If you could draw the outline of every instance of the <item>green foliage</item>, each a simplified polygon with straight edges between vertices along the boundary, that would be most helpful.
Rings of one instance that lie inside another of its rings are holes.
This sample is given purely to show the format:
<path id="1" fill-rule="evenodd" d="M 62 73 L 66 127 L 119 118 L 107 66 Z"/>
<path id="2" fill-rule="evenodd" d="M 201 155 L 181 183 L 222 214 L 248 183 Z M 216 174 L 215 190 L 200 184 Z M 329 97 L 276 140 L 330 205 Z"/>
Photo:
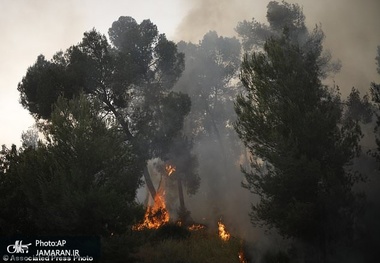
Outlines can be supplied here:
<path id="1" fill-rule="evenodd" d="M 369 101 L 369 95 L 364 95 L 361 99 L 360 97 L 360 93 L 357 89 L 353 88 L 352 87 L 351 93 L 350 93 L 346 103 L 347 105 L 347 109 L 345 113 L 345 117 L 348 118 L 355 119 L 353 120 L 359 121 L 365 124 L 370 123 L 372 120 L 373 112 L 373 108 L 370 102 Z"/>
<path id="2" fill-rule="evenodd" d="M 14 205 L 14 209 L 23 212 L 23 221 L 18 220 L 13 222 L 6 219 L 4 225 L 15 225 L 11 228 L 6 227 L 6 234 L 13 234 L 18 232 L 34 234 L 71 235 L 100 235 L 105 236 L 124 233 L 129 226 L 137 221 L 143 214 L 142 208 L 135 203 L 136 189 L 141 185 L 140 176 L 144 164 L 137 156 L 133 154 L 131 146 L 125 143 L 116 130 L 108 128 L 99 114 L 97 103 L 92 104 L 82 95 L 74 100 L 68 101 L 60 97 L 51 115 L 51 121 L 43 125 L 43 129 L 47 137 L 47 144 L 42 144 L 35 149 L 31 147 L 16 153 L 17 161 L 12 161 L 6 171 L 1 176 L 1 181 L 13 183 L 16 187 L 8 189 L 2 195 L 12 190 L 13 194 L 4 196 L 8 203 L 6 207 L 12 205 L 14 201 L 11 197 L 20 193 L 24 201 Z"/>
<path id="3" fill-rule="evenodd" d="M 33 128 L 31 128 L 26 131 L 22 133 L 21 137 L 22 141 L 22 147 L 25 148 L 31 147 L 33 148 L 37 148 L 40 142 L 38 129 L 35 127 Z"/>
<path id="4" fill-rule="evenodd" d="M 196 156 L 192 152 L 193 142 L 186 137 L 178 136 L 174 141 L 171 146 L 170 152 L 167 156 L 174 165 L 175 163 L 176 170 L 171 178 L 177 181 L 179 176 L 180 181 L 185 185 L 187 190 L 187 194 L 194 195 L 197 191 L 200 185 L 200 178 L 198 174 L 198 161 Z"/>
<path id="5" fill-rule="evenodd" d="M 138 24 L 132 17 L 122 17 L 114 22 L 109 30 L 110 44 L 105 36 L 101 34 L 94 29 L 85 33 L 81 42 L 77 45 L 71 47 L 64 52 L 58 52 L 51 61 L 46 61 L 43 56 L 38 57 L 37 62 L 29 68 L 25 76 L 19 84 L 18 89 L 20 93 L 22 105 L 31 112 L 36 119 L 51 119 L 52 109 L 59 96 L 69 99 L 83 92 L 89 101 L 99 101 L 99 112 L 107 117 L 108 125 L 119 129 L 124 135 L 124 140 L 133 145 L 133 152 L 140 157 L 139 162 L 146 162 L 150 159 L 159 157 L 164 158 L 167 153 L 173 140 L 179 135 L 183 125 L 184 117 L 189 113 L 191 102 L 187 95 L 171 91 L 184 69 L 184 55 L 178 52 L 175 44 L 167 39 L 164 34 L 159 34 L 156 26 L 149 20 L 145 20 Z M 152 186 L 148 172 L 143 174 L 148 185 Z M 155 192 L 153 187 L 149 187 L 153 197 Z"/>
<path id="6" fill-rule="evenodd" d="M 380 124 L 380 113 L 379 115 L 380 109 L 380 84 L 375 83 L 373 82 L 370 89 L 372 102 L 374 102 L 375 106 L 375 115 L 377 119 L 376 120 L 376 125 L 374 129 L 375 134 L 377 135 L 376 138 L 377 152 L 374 152 L 373 155 L 377 160 L 378 161 L 380 161 L 380 138 L 379 134 L 380 128 L 379 130 Z M 378 46 L 377 53 L 376 61 L 377 61 L 377 68 L 379 75 L 380 73 L 380 46 Z"/>
<path id="7" fill-rule="evenodd" d="M 196 45 L 191 43 L 180 42 L 177 47 L 186 54 L 186 70 L 176 86 L 177 89 L 188 94 L 191 98 L 192 102 L 192 110 L 187 120 L 187 134 L 195 136 L 204 135 L 209 136 L 214 133 L 219 133 L 226 125 L 227 121 L 233 118 L 232 105 L 232 101 L 236 94 L 236 87 L 230 82 L 237 76 L 237 72 L 240 64 L 240 42 L 235 38 L 230 38 L 219 36 L 214 31 L 210 31 L 205 35 L 200 43 Z"/>
<path id="8" fill-rule="evenodd" d="M 11 149 L 6 148 L 4 144 L 0 153 L 0 192 L 1 196 L 0 201 L 0 235 L 4 236 L 8 234 L 23 233 L 28 233 L 35 227 L 29 222 L 28 209 L 28 205 L 29 203 L 23 190 L 21 184 L 21 179 L 17 172 L 16 166 L 19 161 L 19 152 L 15 145 L 12 145 Z"/>
<path id="9" fill-rule="evenodd" d="M 306 53 L 312 54 L 315 56 L 319 72 L 321 77 L 325 77 L 330 73 L 335 73 L 339 71 L 341 66 L 340 61 L 331 61 L 331 54 L 327 51 L 323 51 L 323 46 L 324 34 L 320 26 L 316 26 L 313 31 L 309 31 L 305 23 L 305 17 L 302 8 L 297 4 L 290 4 L 284 1 L 280 3 L 276 1 L 270 1 L 267 7 L 267 16 L 268 24 L 257 22 L 253 17 L 252 21 L 245 21 L 239 22 L 236 28 L 236 31 L 242 39 L 242 46 L 247 53 L 257 50 L 262 50 L 267 40 L 272 37 L 278 38 L 285 34 L 287 35 L 288 39 L 292 44 L 296 45 Z"/>
<path id="10" fill-rule="evenodd" d="M 138 150 L 145 154 L 145 159 L 159 156 L 165 153 L 165 146 L 170 144 L 170 140 L 178 134 L 182 127 L 183 118 L 190 111 L 190 101 L 187 95 L 170 91 L 184 69 L 184 55 L 178 52 L 175 44 L 167 39 L 164 34 L 159 34 L 156 26 L 149 20 L 145 20 L 139 24 L 131 17 L 120 17 L 118 21 L 114 22 L 109 30 L 110 39 L 112 44 L 108 43 L 107 38 L 103 35 L 94 30 L 85 33 L 81 42 L 77 45 L 71 47 L 64 52 L 58 52 L 51 61 L 47 61 L 43 56 L 38 57 L 37 62 L 30 67 L 18 87 L 20 93 L 22 105 L 27 109 L 38 119 L 51 119 L 52 106 L 57 100 L 59 96 L 69 99 L 83 91 L 91 99 L 96 98 L 101 102 L 100 109 L 104 114 L 108 114 L 110 123 L 121 128 L 127 140 L 132 141 Z"/>
<path id="11" fill-rule="evenodd" d="M 133 254 L 137 252 L 139 246 L 141 246 L 143 241 L 139 234 L 139 233 L 130 232 L 122 235 L 114 235 L 107 237 L 103 237 L 101 240 L 101 258 L 100 262 L 109 263 L 107 262 L 117 263 L 121 263 L 136 262 L 133 256 Z"/>
<path id="12" fill-rule="evenodd" d="M 231 124 L 235 118 L 235 114 L 233 110 L 233 101 L 237 93 L 238 87 L 237 81 L 238 69 L 240 64 L 241 48 L 239 39 L 220 36 L 212 30 L 204 35 L 203 39 L 197 44 L 181 41 L 178 45 L 179 50 L 186 54 L 186 67 L 182 76 L 176 85 L 176 89 L 189 95 L 192 103 L 191 111 L 185 119 L 184 135 L 193 140 L 198 156 L 206 155 L 200 158 L 199 165 L 203 171 L 208 184 L 215 189 L 222 183 L 220 179 L 232 174 L 227 168 L 228 162 L 233 164 L 233 159 L 240 155 L 241 145 Z M 191 176 L 193 170 L 192 165 L 197 161 L 185 152 L 186 158 L 176 157 L 176 162 L 183 163 L 185 159 L 187 163 L 182 169 L 185 175 L 184 179 L 188 192 L 193 194 L 195 188 L 190 186 L 195 186 L 200 183 L 196 176 Z M 178 139 L 174 144 L 172 157 L 181 152 L 181 147 L 191 150 L 185 141 Z M 210 156 L 223 164 L 219 166 L 211 165 Z M 218 199 L 215 191 L 211 195 Z"/>
<path id="13" fill-rule="evenodd" d="M 141 132 L 135 136 L 139 141 L 139 147 L 142 149 L 150 148 L 150 156 L 160 157 L 164 159 L 169 153 L 171 145 L 175 143 L 176 139 L 179 135 L 183 127 L 183 123 L 184 117 L 189 113 L 191 106 L 191 102 L 189 97 L 183 93 L 171 92 L 164 98 L 162 98 L 160 109 L 154 113 L 142 107 L 137 114 L 140 114 L 141 118 L 137 118 L 136 125 Z M 157 117 L 155 125 L 147 119 L 147 112 L 151 112 L 152 115 Z"/>
<path id="14" fill-rule="evenodd" d="M 21 92 L 20 97 L 20 101 L 23 107 L 28 109 L 33 116 L 37 118 L 49 118 L 52 109 L 52 105 L 56 100 L 61 92 L 63 92 L 63 86 L 61 85 L 63 73 L 63 70 L 61 66 L 51 62 L 47 61 L 43 55 L 39 55 L 33 67 L 28 68 L 26 76 L 22 80 L 17 89 Z"/>
<path id="15" fill-rule="evenodd" d="M 153 237 L 153 240 L 161 241 L 166 239 L 179 240 L 185 239 L 190 237 L 190 231 L 185 227 L 177 225 L 179 224 L 173 223 L 169 223 L 160 227 L 155 233 Z"/>
<path id="16" fill-rule="evenodd" d="M 239 22 L 236 28 L 237 33 L 242 37 L 243 46 L 246 51 L 248 51 L 258 46 L 263 46 L 266 40 L 271 36 L 280 36 L 283 32 L 284 28 L 286 28 L 291 36 L 292 40 L 296 41 L 308 34 L 308 31 L 305 24 L 305 17 L 301 7 L 297 4 L 290 4 L 284 1 L 280 3 L 276 1 L 270 1 L 267 6 L 267 18 L 269 25 L 255 21 L 255 18 L 251 22 L 244 20 L 243 22 Z"/>
<path id="17" fill-rule="evenodd" d="M 288 31 L 293 41 L 298 41 L 303 38 L 307 37 L 308 31 L 305 24 L 305 17 L 302 8 L 297 4 L 290 4 L 284 1 L 280 3 L 276 1 L 270 1 L 267 6 L 267 15 L 266 15 L 269 25 L 258 22 L 253 18 L 251 22 L 245 20 L 241 22 L 239 22 L 236 28 L 236 32 L 242 37 L 242 43 L 245 51 L 250 51 L 255 48 L 263 46 L 268 38 L 272 36 L 281 36 L 285 27 Z"/>
<path id="18" fill-rule="evenodd" d="M 281 39 L 270 38 L 264 46 L 264 51 L 245 56 L 242 66 L 241 79 L 246 90 L 236 100 L 235 109 L 239 119 L 234 126 L 240 137 L 252 154 L 251 171 L 244 171 L 247 181 L 244 186 L 261 197 L 260 201 L 252 206 L 251 218 L 253 223 L 277 228 L 283 236 L 297 238 L 320 247 L 323 252 L 332 241 L 341 238 L 350 232 L 354 196 L 351 190 L 354 183 L 359 179 L 359 175 L 346 169 L 352 159 L 360 153 L 359 141 L 361 137 L 360 127 L 355 120 L 342 118 L 342 105 L 339 95 L 321 84 L 318 60 L 318 53 L 307 52 L 291 41 L 286 34 Z"/>
<path id="19" fill-rule="evenodd" d="M 238 255 L 241 244 L 237 239 L 232 239 L 226 242 L 221 240 L 217 235 L 206 234 L 202 231 L 191 232 L 191 237 L 186 239 L 181 240 L 167 239 L 157 243 L 147 243 L 139 248 L 139 252 L 135 254 L 136 259 L 138 262 L 151 263 L 159 263 L 163 262 L 174 263 L 194 263 L 198 262 L 221 263 L 228 263 L 239 262 Z"/>

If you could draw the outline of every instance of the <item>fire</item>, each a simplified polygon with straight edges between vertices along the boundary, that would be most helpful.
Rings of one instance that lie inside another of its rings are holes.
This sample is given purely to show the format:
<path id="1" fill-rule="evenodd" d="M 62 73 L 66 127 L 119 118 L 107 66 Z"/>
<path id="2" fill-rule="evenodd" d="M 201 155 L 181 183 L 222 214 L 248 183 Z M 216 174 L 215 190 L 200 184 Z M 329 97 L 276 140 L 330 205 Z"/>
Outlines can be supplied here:
<path id="1" fill-rule="evenodd" d="M 170 176 L 176 171 L 176 167 L 171 165 L 166 165 L 165 168 L 165 170 L 168 176 Z"/>
<path id="2" fill-rule="evenodd" d="M 169 213 L 166 208 L 166 205 L 164 196 L 164 192 L 160 193 L 161 192 L 157 192 L 154 202 L 154 206 L 148 206 L 144 216 L 144 219 L 142 223 L 136 225 L 131 229 L 136 230 L 142 230 L 145 228 L 152 229 L 156 229 L 165 224 L 169 222 L 170 217 Z"/>
<path id="3" fill-rule="evenodd" d="M 139 224 L 132 227 L 133 230 L 141 230 L 146 228 L 151 229 L 156 229 L 165 224 L 169 222 L 170 218 L 169 212 L 166 207 L 165 192 L 165 178 L 162 176 L 157 190 L 156 196 L 154 198 L 154 205 L 148 206 L 144 216 L 144 220 Z M 165 170 L 167 175 L 169 176 L 176 171 L 175 166 L 170 165 L 166 165 Z"/>
<path id="4" fill-rule="evenodd" d="M 241 249 L 238 253 L 239 262 L 242 263 L 246 263 L 248 262 L 246 258 L 245 257 L 243 250 Z"/>
<path id="5" fill-rule="evenodd" d="M 197 224 L 193 224 L 189 226 L 188 225 L 188 230 L 193 231 L 195 231 L 205 229 L 205 225 Z"/>
<path id="6" fill-rule="evenodd" d="M 230 234 L 226 229 L 225 225 L 220 221 L 218 221 L 218 226 L 219 236 L 222 240 L 227 241 L 230 239 Z"/>

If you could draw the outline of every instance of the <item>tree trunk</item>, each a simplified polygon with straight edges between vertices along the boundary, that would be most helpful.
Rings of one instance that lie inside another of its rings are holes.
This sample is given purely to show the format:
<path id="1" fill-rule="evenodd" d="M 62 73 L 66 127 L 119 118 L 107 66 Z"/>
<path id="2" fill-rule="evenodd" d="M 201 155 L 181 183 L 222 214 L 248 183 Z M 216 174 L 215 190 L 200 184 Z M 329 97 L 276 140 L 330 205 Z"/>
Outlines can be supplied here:
<path id="1" fill-rule="evenodd" d="M 178 192 L 180 204 L 178 215 L 178 218 L 180 222 L 184 225 L 187 225 L 193 222 L 193 220 L 191 217 L 190 212 L 186 209 L 185 204 L 183 190 L 182 180 L 180 176 L 178 176 L 177 179 L 178 188 Z"/>
<path id="2" fill-rule="evenodd" d="M 223 141 L 219 132 L 219 130 L 215 122 L 213 114 L 212 114 L 210 110 L 209 113 L 211 117 L 212 126 L 213 126 L 217 139 L 217 140 L 219 144 L 222 155 L 223 160 L 222 161 L 224 167 L 224 171 L 227 172 L 227 157 L 225 149 L 223 143 Z"/>
<path id="3" fill-rule="evenodd" d="M 144 178 L 148 189 L 153 199 L 154 201 L 156 196 L 156 191 L 155 189 L 149 173 L 147 165 L 144 169 Z"/>
<path id="4" fill-rule="evenodd" d="M 209 114 L 211 121 L 211 123 L 218 141 L 222 155 L 223 160 L 222 161 L 223 164 L 225 169 L 223 170 L 227 171 L 227 165 L 226 167 L 227 162 L 227 158 L 225 150 L 222 139 L 220 135 L 219 130 L 216 124 L 214 116 L 212 112 L 212 110 L 210 110 L 207 104 L 206 100 L 204 100 L 206 112 Z"/>
<path id="5" fill-rule="evenodd" d="M 178 190 L 180 205 L 180 210 L 186 211 L 184 210 L 186 210 L 185 205 L 183 192 L 182 181 L 180 176 L 177 177 Z"/>
<path id="6" fill-rule="evenodd" d="M 123 130 L 127 140 L 132 140 L 133 138 L 133 137 L 129 129 L 128 124 L 120 114 L 117 110 L 107 98 L 103 99 L 103 102 L 108 106 L 110 110 L 114 115 L 116 119 L 119 123 L 121 126 Z"/>
<path id="7" fill-rule="evenodd" d="M 114 115 L 117 121 L 118 121 L 122 128 L 127 140 L 129 140 L 132 144 L 134 143 L 133 139 L 133 135 L 129 129 L 128 124 L 120 114 L 111 102 L 111 101 L 108 100 L 106 91 L 106 87 L 102 84 L 100 85 L 102 86 L 104 92 L 102 100 L 108 107 L 109 109 Z M 151 178 L 148 170 L 148 166 L 146 165 L 144 169 L 144 177 L 146 185 L 147 186 L 150 193 L 152 196 L 153 200 L 153 202 L 156 197 L 156 189 L 155 189 Z"/>
<path id="8" fill-rule="evenodd" d="M 106 92 L 104 95 L 103 102 L 108 106 L 110 110 L 114 115 L 117 121 L 118 121 L 122 128 L 127 140 L 131 141 L 132 143 L 133 137 L 129 129 L 128 124 L 108 99 L 106 96 Z M 148 170 L 147 165 L 144 169 L 144 178 L 149 191 L 153 199 L 154 201 L 156 196 L 156 191 L 155 189 Z"/>

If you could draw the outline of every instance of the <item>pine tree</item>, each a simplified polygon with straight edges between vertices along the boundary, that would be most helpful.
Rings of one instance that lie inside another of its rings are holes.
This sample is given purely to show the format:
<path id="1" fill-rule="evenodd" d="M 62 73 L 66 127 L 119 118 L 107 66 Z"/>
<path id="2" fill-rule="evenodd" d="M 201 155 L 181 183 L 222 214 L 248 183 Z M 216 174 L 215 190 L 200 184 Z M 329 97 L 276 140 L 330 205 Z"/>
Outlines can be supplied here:
<path id="1" fill-rule="evenodd" d="M 252 155 L 251 169 L 244 171 L 247 182 L 244 186 L 260 197 L 260 201 L 252 206 L 251 218 L 252 223 L 276 228 L 281 235 L 301 240 L 319 248 L 322 261 L 326 261 L 327 249 L 348 230 L 343 227 L 350 228 L 351 208 L 354 197 L 351 188 L 358 175 L 347 171 L 346 167 L 360 151 L 358 143 L 361 137 L 361 132 L 358 123 L 348 118 L 343 121 L 342 106 L 339 94 L 322 85 L 320 69 L 318 65 L 318 53 L 306 51 L 290 40 L 286 32 L 281 38 L 272 38 L 267 41 L 262 52 L 256 52 L 251 56 L 246 56 L 242 64 L 241 77 L 245 90 L 236 100 L 235 107 L 238 118 L 235 129 Z"/>

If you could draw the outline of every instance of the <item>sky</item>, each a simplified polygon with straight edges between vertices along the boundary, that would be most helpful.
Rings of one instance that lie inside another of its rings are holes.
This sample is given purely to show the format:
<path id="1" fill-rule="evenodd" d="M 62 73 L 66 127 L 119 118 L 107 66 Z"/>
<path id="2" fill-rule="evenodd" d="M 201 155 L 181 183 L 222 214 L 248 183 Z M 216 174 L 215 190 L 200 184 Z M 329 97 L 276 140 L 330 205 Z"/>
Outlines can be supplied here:
<path id="1" fill-rule="evenodd" d="M 167 1 L 143 0 L 139 1 L 121 0 L 109 0 L 105 1 L 93 0 L 0 0 L 0 34 L 1 38 L 0 47 L 0 145 L 5 144 L 9 146 L 13 143 L 17 145 L 21 145 L 21 133 L 33 125 L 34 121 L 27 111 L 19 103 L 19 93 L 16 87 L 26 73 L 28 67 L 34 64 L 38 55 L 43 54 L 49 60 L 58 50 L 64 50 L 81 41 L 84 32 L 95 28 L 103 34 L 107 34 L 109 27 L 121 16 L 131 16 L 140 22 L 144 19 L 150 19 L 157 25 L 160 32 L 166 33 L 169 38 L 173 38 L 175 30 L 186 10 L 183 2 L 172 0 Z"/>
<path id="2" fill-rule="evenodd" d="M 166 34 L 169 39 L 176 41 L 184 40 L 197 43 L 208 30 L 216 30 L 219 35 L 234 36 L 234 29 L 239 21 L 255 19 L 265 23 L 266 6 L 269 1 L 257 0 L 141 0 L 137 1 L 125 0 L 109 0 L 105 1 L 95 0 L 0 0 L 0 126 L 0 143 L 9 146 L 13 143 L 17 145 L 21 144 L 21 133 L 33 125 L 34 121 L 29 114 L 19 103 L 19 94 L 16 88 L 29 67 L 35 62 L 38 55 L 42 54 L 49 59 L 56 51 L 63 50 L 81 41 L 84 32 L 94 28 L 106 35 L 109 27 L 121 16 L 131 16 L 140 22 L 144 19 L 149 19 L 158 26 L 159 31 Z M 300 4 L 303 8 L 307 23 L 310 28 L 320 23 L 326 35 L 325 45 L 331 52 L 334 58 L 340 58 L 343 66 L 341 72 L 332 79 L 342 89 L 342 93 L 346 95 L 353 85 L 363 93 L 368 92 L 371 81 L 380 82 L 375 63 L 376 48 L 380 43 L 380 20 L 379 16 L 380 0 L 318 0 L 287 1 Z"/>

